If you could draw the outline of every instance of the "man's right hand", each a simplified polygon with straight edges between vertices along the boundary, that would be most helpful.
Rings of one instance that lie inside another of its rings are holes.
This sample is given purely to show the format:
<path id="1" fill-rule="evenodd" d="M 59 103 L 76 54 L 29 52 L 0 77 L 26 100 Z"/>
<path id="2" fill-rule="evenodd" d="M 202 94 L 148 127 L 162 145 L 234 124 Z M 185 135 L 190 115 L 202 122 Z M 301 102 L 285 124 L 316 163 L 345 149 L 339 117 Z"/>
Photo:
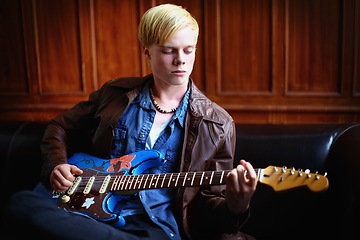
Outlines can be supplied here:
<path id="1" fill-rule="evenodd" d="M 65 164 L 60 164 L 55 167 L 52 171 L 50 177 L 50 184 L 53 189 L 57 192 L 63 192 L 67 190 L 68 188 L 72 186 L 73 182 L 75 179 L 74 175 L 80 175 L 84 172 L 76 166 L 75 165 Z"/>

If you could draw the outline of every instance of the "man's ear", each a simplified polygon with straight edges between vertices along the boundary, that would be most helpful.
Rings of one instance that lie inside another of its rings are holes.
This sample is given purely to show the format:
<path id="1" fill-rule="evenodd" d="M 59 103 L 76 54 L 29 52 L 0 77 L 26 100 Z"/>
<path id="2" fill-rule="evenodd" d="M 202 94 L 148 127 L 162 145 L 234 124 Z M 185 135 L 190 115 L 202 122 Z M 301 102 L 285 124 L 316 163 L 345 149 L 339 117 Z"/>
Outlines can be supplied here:
<path id="1" fill-rule="evenodd" d="M 150 52 L 149 48 L 145 47 L 145 46 L 142 47 L 143 53 L 144 55 L 147 60 L 150 60 L 151 58 Z"/>

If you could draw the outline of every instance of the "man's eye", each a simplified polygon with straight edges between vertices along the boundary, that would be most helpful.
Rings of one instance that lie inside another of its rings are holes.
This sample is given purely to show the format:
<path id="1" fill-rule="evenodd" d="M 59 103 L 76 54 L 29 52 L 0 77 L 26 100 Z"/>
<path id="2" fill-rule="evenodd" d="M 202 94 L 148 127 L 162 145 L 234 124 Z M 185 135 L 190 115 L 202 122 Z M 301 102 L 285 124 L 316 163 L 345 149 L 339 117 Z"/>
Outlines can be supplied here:
<path id="1" fill-rule="evenodd" d="M 167 54 L 172 54 L 173 53 L 173 49 L 166 48 L 162 50 L 162 53 Z"/>
<path id="2" fill-rule="evenodd" d="M 191 54 L 194 50 L 194 48 L 186 48 L 185 50 L 184 48 L 184 53 L 187 54 Z"/>

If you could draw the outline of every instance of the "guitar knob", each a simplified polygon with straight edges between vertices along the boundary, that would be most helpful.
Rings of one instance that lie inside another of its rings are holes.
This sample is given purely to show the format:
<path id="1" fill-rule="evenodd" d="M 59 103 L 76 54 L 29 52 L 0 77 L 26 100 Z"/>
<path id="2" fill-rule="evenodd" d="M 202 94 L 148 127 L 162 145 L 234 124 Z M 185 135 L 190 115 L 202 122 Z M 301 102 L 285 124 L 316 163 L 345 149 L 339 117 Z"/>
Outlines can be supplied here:
<path id="1" fill-rule="evenodd" d="M 63 195 L 62 198 L 61 197 L 63 203 L 66 203 L 70 201 L 70 197 L 67 195 Z"/>

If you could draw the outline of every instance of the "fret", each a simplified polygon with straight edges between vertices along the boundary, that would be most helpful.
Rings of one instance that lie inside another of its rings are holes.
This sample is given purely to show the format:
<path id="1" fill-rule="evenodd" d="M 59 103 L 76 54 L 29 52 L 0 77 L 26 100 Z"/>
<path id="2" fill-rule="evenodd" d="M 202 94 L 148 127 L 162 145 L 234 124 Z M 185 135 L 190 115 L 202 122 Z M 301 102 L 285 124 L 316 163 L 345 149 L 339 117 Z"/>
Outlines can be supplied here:
<path id="1" fill-rule="evenodd" d="M 156 175 L 152 175 L 152 177 L 149 185 L 149 189 L 152 188 L 153 183 L 152 183 L 155 176 Z"/>
<path id="2" fill-rule="evenodd" d="M 127 177 L 127 183 L 125 189 L 126 190 L 132 189 L 131 188 L 131 186 L 133 182 L 135 176 L 131 176 L 133 175 Z"/>
<path id="3" fill-rule="evenodd" d="M 189 172 L 186 172 L 184 178 L 184 180 L 182 185 L 184 188 L 185 185 L 188 173 Z"/>
<path id="4" fill-rule="evenodd" d="M 195 180 L 196 172 L 194 172 L 192 180 L 190 186 L 193 186 L 194 180 Z"/>
<path id="5" fill-rule="evenodd" d="M 173 172 L 170 176 L 168 184 L 168 187 L 170 187 L 171 181 L 173 174 Z"/>
<path id="6" fill-rule="evenodd" d="M 205 172 L 203 172 L 201 176 L 200 185 L 201 187 L 202 184 Z"/>
<path id="7" fill-rule="evenodd" d="M 129 182 L 132 182 L 130 181 L 132 176 L 126 176 L 124 180 L 126 181 L 124 181 L 124 185 L 125 185 L 123 190 L 127 190 L 127 185 L 128 187 Z"/>
<path id="8" fill-rule="evenodd" d="M 146 189 L 146 186 L 149 176 L 148 174 L 144 182 L 143 189 Z"/>
<path id="9" fill-rule="evenodd" d="M 220 177 L 220 182 L 218 183 L 222 184 L 223 177 L 224 175 L 224 171 L 222 171 L 221 178 Z"/>
<path id="10" fill-rule="evenodd" d="M 164 182 L 166 178 L 166 175 L 168 174 L 164 174 L 164 177 L 161 184 L 161 188 L 163 188 Z"/>
<path id="11" fill-rule="evenodd" d="M 125 183 L 124 178 L 126 176 L 119 176 L 118 189 L 118 190 L 122 190 L 125 188 L 123 188 Z"/>
<path id="12" fill-rule="evenodd" d="M 214 171 L 212 171 L 209 183 L 211 186 L 213 178 L 214 174 Z"/>
<path id="13" fill-rule="evenodd" d="M 136 182 L 136 180 L 135 180 L 137 176 L 135 175 L 134 174 L 131 178 L 130 184 L 128 188 L 128 190 L 130 190 L 134 187 L 132 187 L 134 182 Z"/>
<path id="14" fill-rule="evenodd" d="M 132 180 L 129 186 L 129 190 L 133 190 L 135 185 L 136 185 L 137 180 L 139 177 L 139 175 L 134 175 L 132 178 Z"/>
<path id="15" fill-rule="evenodd" d="M 140 181 L 139 180 L 139 184 L 137 188 L 137 189 L 141 189 L 141 184 L 143 180 L 144 176 L 143 174 L 142 177 Z"/>
<path id="16" fill-rule="evenodd" d="M 178 181 L 180 174 L 181 173 L 176 174 L 178 175 L 176 179 L 176 181 L 174 187 L 177 187 Z"/>
<path id="17" fill-rule="evenodd" d="M 160 178 L 161 174 L 158 174 L 158 176 L 156 180 L 155 187 L 156 188 L 158 188 L 158 182 Z"/>

